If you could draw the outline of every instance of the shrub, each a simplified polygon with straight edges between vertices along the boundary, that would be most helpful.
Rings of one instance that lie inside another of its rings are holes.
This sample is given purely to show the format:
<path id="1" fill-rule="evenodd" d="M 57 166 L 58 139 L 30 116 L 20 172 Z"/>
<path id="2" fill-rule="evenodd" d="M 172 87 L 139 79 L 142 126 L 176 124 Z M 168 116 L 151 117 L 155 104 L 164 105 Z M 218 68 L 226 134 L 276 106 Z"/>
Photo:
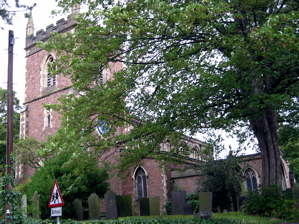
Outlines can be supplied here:
<path id="1" fill-rule="evenodd" d="M 64 217 L 70 218 L 74 218 L 73 212 L 72 203 L 75 198 L 86 200 L 91 193 L 95 193 L 102 197 L 108 189 L 108 185 L 107 181 L 108 177 L 106 170 L 102 169 L 98 166 L 98 160 L 90 155 L 82 155 L 77 157 L 76 160 L 68 160 L 72 155 L 66 151 L 57 155 L 52 159 L 45 162 L 43 167 L 36 171 L 33 176 L 31 182 L 24 186 L 24 193 L 28 196 L 29 201 L 31 199 L 35 191 L 39 193 L 41 201 L 41 217 L 44 219 L 49 218 L 50 214 L 50 210 L 47 206 L 54 180 L 57 180 L 65 203 L 63 210 Z"/>
<path id="2" fill-rule="evenodd" d="M 199 196 L 198 192 L 194 192 L 196 193 L 187 194 L 186 197 L 186 204 L 192 204 L 193 211 L 194 213 L 198 213 L 199 211 Z"/>
<path id="3" fill-rule="evenodd" d="M 8 190 L 7 187 L 9 184 L 13 188 L 15 185 L 15 180 L 13 176 L 6 174 L 0 178 L 0 215 L 1 217 L 5 216 L 5 207 L 8 202 L 10 205 L 11 218 L 10 223 L 13 224 L 17 224 L 22 223 L 23 215 L 22 215 L 20 210 L 21 200 L 21 193 L 17 191 L 14 189 Z"/>
<path id="4" fill-rule="evenodd" d="M 283 192 L 281 188 L 280 188 L 275 185 L 272 185 L 268 187 L 262 187 L 260 191 L 252 191 L 248 192 L 247 199 L 244 201 L 243 208 L 245 212 L 252 215 L 256 215 L 268 217 L 272 217 L 284 219 L 295 219 L 297 211 L 295 201 L 290 197 L 289 192 Z"/>
<path id="5" fill-rule="evenodd" d="M 181 223 L 188 224 L 217 224 L 236 224 L 237 222 L 225 219 L 219 219 L 215 220 L 211 219 L 207 220 L 203 220 L 194 218 L 185 218 L 177 219 L 169 218 L 162 216 L 164 217 L 150 217 L 142 218 L 138 217 L 126 218 L 115 220 L 104 220 L 88 221 L 80 222 L 69 220 L 61 220 L 61 224 L 77 224 L 81 223 L 86 224 L 141 224 L 139 223 L 146 224 L 153 224 L 151 223 L 160 224 L 183 224 Z M 52 220 L 40 220 L 28 219 L 26 220 L 25 220 L 24 224 L 51 224 L 56 223 Z"/>
<path id="6" fill-rule="evenodd" d="M 237 210 L 237 206 L 236 197 L 241 191 L 241 183 L 243 179 L 241 170 L 239 166 L 239 160 L 234 154 L 230 153 L 225 160 L 216 160 L 212 159 L 200 165 L 201 176 L 198 180 L 199 191 L 213 192 L 212 201 L 213 211 L 216 212 L 218 208 L 223 209 L 233 210 Z"/>

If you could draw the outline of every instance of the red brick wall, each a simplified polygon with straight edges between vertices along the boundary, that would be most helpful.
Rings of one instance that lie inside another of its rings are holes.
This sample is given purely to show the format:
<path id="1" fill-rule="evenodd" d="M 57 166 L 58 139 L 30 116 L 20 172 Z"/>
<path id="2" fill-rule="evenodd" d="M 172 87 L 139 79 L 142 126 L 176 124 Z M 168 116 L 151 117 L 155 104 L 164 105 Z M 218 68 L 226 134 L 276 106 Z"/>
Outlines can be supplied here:
<path id="1" fill-rule="evenodd" d="M 142 167 L 147 174 L 147 197 L 157 197 L 157 195 L 160 199 L 160 214 L 164 213 L 164 206 L 166 198 L 167 188 L 166 181 L 163 170 L 159 166 L 159 164 L 152 159 L 144 159 L 142 162 Z M 127 177 L 123 183 L 123 193 L 124 195 L 129 194 L 132 196 L 132 200 L 134 203 L 137 214 L 139 213 L 139 203 L 137 197 L 135 177 L 133 177 L 135 169 L 138 167 L 132 165 L 130 173 L 130 176 Z"/>
<path id="2" fill-rule="evenodd" d="M 198 186 L 197 182 L 199 177 L 198 176 L 194 176 L 192 177 L 187 177 L 175 179 L 173 180 L 175 184 L 179 187 L 181 191 L 186 191 L 187 194 L 196 192 L 198 190 Z"/>
<path id="3" fill-rule="evenodd" d="M 254 170 L 257 174 L 257 184 L 260 185 L 261 183 L 261 178 L 263 174 L 262 169 L 262 159 L 260 154 L 256 154 L 258 155 L 246 156 L 244 156 L 240 165 L 244 170 L 244 173 L 248 167 Z M 245 182 L 243 184 L 244 189 L 246 189 Z"/>
<path id="4" fill-rule="evenodd" d="M 61 116 L 58 112 L 54 111 L 50 111 L 51 117 L 51 127 L 45 127 L 45 121 L 46 117 L 45 113 L 45 109 L 42 104 L 43 103 L 49 104 L 54 103 L 56 103 L 56 99 L 59 95 L 63 94 L 67 94 L 67 90 L 60 92 L 38 100 L 31 102 L 27 104 L 27 118 L 28 116 L 27 123 L 27 136 L 29 137 L 33 137 L 41 141 L 46 139 L 44 138 L 50 135 L 54 135 L 58 130 L 60 126 L 61 122 Z"/>

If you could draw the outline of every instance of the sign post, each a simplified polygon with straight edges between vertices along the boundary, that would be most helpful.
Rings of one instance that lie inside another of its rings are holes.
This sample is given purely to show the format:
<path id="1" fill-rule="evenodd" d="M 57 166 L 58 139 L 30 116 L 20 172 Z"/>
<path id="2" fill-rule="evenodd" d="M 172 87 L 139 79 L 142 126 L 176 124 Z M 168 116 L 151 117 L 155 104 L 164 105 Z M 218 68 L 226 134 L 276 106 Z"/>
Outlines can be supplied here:
<path id="1" fill-rule="evenodd" d="M 60 218 L 62 215 L 62 206 L 64 205 L 64 201 L 61 194 L 57 181 L 55 179 L 54 183 L 48 204 L 48 207 L 51 208 L 51 216 L 57 218 L 57 224 L 60 224 Z"/>

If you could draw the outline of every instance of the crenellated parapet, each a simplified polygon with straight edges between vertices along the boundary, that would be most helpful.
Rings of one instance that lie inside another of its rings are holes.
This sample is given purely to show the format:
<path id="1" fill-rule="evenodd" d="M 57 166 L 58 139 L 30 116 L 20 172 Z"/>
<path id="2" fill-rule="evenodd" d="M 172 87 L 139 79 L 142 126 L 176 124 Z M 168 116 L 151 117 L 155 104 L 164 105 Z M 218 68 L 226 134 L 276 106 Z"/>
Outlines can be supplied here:
<path id="1" fill-rule="evenodd" d="M 36 32 L 36 35 L 32 34 L 26 37 L 26 44 L 25 48 L 26 52 L 26 57 L 40 50 L 36 45 L 36 43 L 41 41 L 43 42 L 47 40 L 53 32 L 62 33 L 68 32 L 68 31 L 72 30 L 76 26 L 76 22 L 74 18 L 75 17 L 71 15 L 65 20 L 64 18 L 57 21 L 56 24 L 57 25 L 51 24 L 46 27 L 46 30 L 42 29 Z"/>

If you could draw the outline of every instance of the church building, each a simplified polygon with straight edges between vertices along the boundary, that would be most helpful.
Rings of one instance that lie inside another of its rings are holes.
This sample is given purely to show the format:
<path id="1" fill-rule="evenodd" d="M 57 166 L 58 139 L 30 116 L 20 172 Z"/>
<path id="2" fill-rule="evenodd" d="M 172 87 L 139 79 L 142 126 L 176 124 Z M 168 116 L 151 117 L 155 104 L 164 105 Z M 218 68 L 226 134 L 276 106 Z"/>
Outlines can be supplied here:
<path id="1" fill-rule="evenodd" d="M 58 112 L 46 109 L 42 104 L 53 104 L 57 103 L 60 96 L 72 93 L 72 84 L 69 78 L 64 76 L 52 76 L 48 69 L 48 64 L 52 63 L 56 58 L 55 52 L 48 52 L 38 47 L 37 42 L 47 40 L 52 32 L 64 33 L 67 32 L 74 32 L 76 25 L 75 16 L 79 13 L 78 8 L 73 8 L 72 13 L 67 19 L 58 20 L 55 25 L 48 25 L 45 30 L 40 30 L 35 33 L 33 21 L 32 17 L 29 18 L 26 33 L 26 47 L 25 45 L 26 57 L 25 92 L 24 106 L 21 113 L 20 128 L 20 138 L 26 138 L 30 137 L 41 141 L 45 140 L 47 136 L 56 134 L 61 124 L 61 116 Z M 163 169 L 151 158 L 146 158 L 142 166 L 133 166 L 129 176 L 125 182 L 116 175 L 111 176 L 110 181 L 110 189 L 118 195 L 126 195 L 130 194 L 134 203 L 136 203 L 140 197 L 154 197 L 158 196 L 160 199 L 160 211 L 164 213 L 164 205 L 171 195 L 171 185 L 174 183 L 188 193 L 194 193 L 197 189 L 196 181 L 199 177 L 197 171 L 191 168 L 200 160 L 198 152 L 205 147 L 205 143 L 195 139 L 188 139 L 187 144 L 195 150 L 185 162 L 190 167 L 183 172 L 176 171 L 171 165 L 168 169 Z M 243 158 L 244 163 L 249 164 L 248 168 L 245 173 L 244 189 L 257 189 L 261 179 L 262 173 L 262 162 L 260 154 L 252 155 Z M 31 168 L 24 165 L 18 165 L 16 168 L 16 178 L 21 179 L 26 175 L 32 175 L 35 171 Z M 285 188 L 290 188 L 290 182 L 288 164 L 283 160 L 283 168 L 285 176 L 284 184 Z M 113 70 L 116 71 L 122 68 L 122 64 L 115 64 L 110 75 L 113 75 Z M 168 151 L 166 146 L 160 150 Z M 108 76 L 105 78 L 112 78 Z"/>

